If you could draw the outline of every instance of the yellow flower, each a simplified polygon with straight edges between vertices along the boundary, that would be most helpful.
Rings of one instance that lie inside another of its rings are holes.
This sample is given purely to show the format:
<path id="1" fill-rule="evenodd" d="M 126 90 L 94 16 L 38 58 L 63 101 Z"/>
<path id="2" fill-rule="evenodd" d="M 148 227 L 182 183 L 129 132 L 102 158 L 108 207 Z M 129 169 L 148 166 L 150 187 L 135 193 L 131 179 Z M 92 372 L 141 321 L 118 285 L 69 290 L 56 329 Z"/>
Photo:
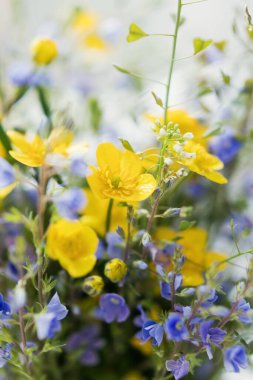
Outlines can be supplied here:
<path id="1" fill-rule="evenodd" d="M 125 276 L 128 270 L 127 265 L 121 259 L 115 258 L 106 263 L 104 272 L 105 276 L 111 280 L 112 282 L 116 283 L 122 280 Z"/>
<path id="2" fill-rule="evenodd" d="M 0 141 L 0 157 L 5 157 L 6 155 L 6 151 L 2 143 Z"/>
<path id="3" fill-rule="evenodd" d="M 87 203 L 84 210 L 83 209 L 84 216 L 81 218 L 84 223 L 94 229 L 99 235 L 104 236 L 105 232 L 106 220 L 107 212 L 109 204 L 109 199 L 101 199 L 94 195 L 91 190 L 85 189 L 85 193 L 87 201 Z M 110 228 L 110 231 L 115 231 L 119 225 L 125 232 L 127 228 L 127 208 L 125 207 L 118 206 L 116 201 L 114 202 L 112 208 Z"/>
<path id="4" fill-rule="evenodd" d="M 49 38 L 39 38 L 32 42 L 31 49 L 32 57 L 35 63 L 39 65 L 47 65 L 51 63 L 58 55 L 58 49 L 57 45 L 55 41 Z"/>
<path id="5" fill-rule="evenodd" d="M 97 159 L 99 168 L 93 168 L 93 173 L 87 179 L 92 191 L 99 197 L 103 199 L 109 198 L 125 202 L 135 202 L 143 200 L 149 197 L 154 191 L 156 187 L 156 182 L 154 178 L 151 174 L 143 174 L 143 170 L 141 162 L 139 158 L 135 153 L 128 151 L 122 151 L 118 149 L 111 143 L 101 143 L 97 149 Z"/>
<path id="6" fill-rule="evenodd" d="M 92 297 L 98 296 L 102 291 L 104 286 L 104 282 L 102 278 L 102 277 L 96 275 L 88 277 L 84 280 L 82 288 L 85 293 Z"/>
<path id="7" fill-rule="evenodd" d="M 16 187 L 17 183 L 15 182 L 13 183 L 8 186 L 4 188 L 0 188 L 0 200 L 4 198 L 9 195 L 10 192 Z"/>
<path id="8" fill-rule="evenodd" d="M 30 142 L 25 135 L 15 131 L 10 131 L 7 133 L 15 150 L 11 150 L 9 153 L 13 158 L 27 166 L 34 167 L 38 167 L 42 166 L 45 162 L 48 154 L 59 154 L 64 156 L 68 156 L 68 149 L 73 140 L 73 133 L 70 131 L 63 128 L 55 128 L 51 133 L 48 139 L 44 141 L 36 134 Z"/>
<path id="9" fill-rule="evenodd" d="M 151 355 L 153 352 L 153 350 L 152 345 L 150 340 L 144 343 L 139 339 L 137 337 L 133 337 L 132 339 L 131 337 L 130 343 L 132 346 L 143 354 L 149 356 L 147 355 Z"/>
<path id="10" fill-rule="evenodd" d="M 167 123 L 171 122 L 174 124 L 179 124 L 179 128 L 181 132 L 181 134 L 186 134 L 184 133 L 191 132 L 194 136 L 193 141 L 197 142 L 205 146 L 206 146 L 206 142 L 207 140 L 204 136 L 207 130 L 207 127 L 201 123 L 196 119 L 189 115 L 186 111 L 182 110 L 171 110 L 167 112 Z M 152 115 L 147 115 L 148 119 L 154 122 L 158 119 L 162 124 L 164 119 L 160 117 L 156 117 Z"/>
<path id="11" fill-rule="evenodd" d="M 107 48 L 107 44 L 105 40 L 96 33 L 91 33 L 93 34 L 90 34 L 84 38 L 84 43 L 88 48 L 100 50 L 106 50 Z"/>
<path id="12" fill-rule="evenodd" d="M 155 239 L 162 241 L 162 240 L 171 241 L 178 238 L 177 243 L 182 246 L 182 253 L 185 255 L 186 259 L 182 269 L 183 279 L 183 286 L 197 286 L 204 283 L 203 273 L 214 263 L 219 263 L 227 258 L 224 254 L 206 250 L 207 238 L 207 231 L 201 228 L 191 228 L 184 231 L 179 231 L 179 232 L 163 227 L 157 229 L 155 235 Z M 224 263 L 218 266 L 218 270 L 223 270 L 226 266 Z"/>
<path id="13" fill-rule="evenodd" d="M 144 379 L 139 372 L 135 371 L 132 371 L 128 373 L 121 379 L 124 380 L 144 380 Z"/>
<path id="14" fill-rule="evenodd" d="M 82 9 L 77 9 L 72 17 L 71 24 L 72 28 L 83 32 L 92 31 L 97 27 L 98 23 L 98 15 L 95 13 L 90 12 L 81 10 Z"/>
<path id="15" fill-rule="evenodd" d="M 190 141 L 186 143 L 184 148 L 185 152 L 194 153 L 195 157 L 188 159 L 182 160 L 181 163 L 188 167 L 192 171 L 200 175 L 205 177 L 210 180 L 219 184 L 227 184 L 227 179 L 220 173 L 216 170 L 221 170 L 224 166 L 222 161 L 217 157 L 207 152 L 205 148 L 201 145 Z"/>
<path id="16" fill-rule="evenodd" d="M 141 161 L 142 165 L 144 169 L 150 171 L 154 171 L 157 169 L 157 165 L 159 160 L 160 151 L 158 148 L 154 147 L 150 148 L 149 148 L 140 153 L 138 153 L 138 155 Z"/>
<path id="17" fill-rule="evenodd" d="M 73 221 L 61 219 L 50 225 L 47 234 L 46 250 L 49 257 L 54 260 L 58 260 L 61 266 L 73 277 L 82 277 L 91 271 L 95 265 L 96 261 L 96 257 L 95 255 L 98 244 L 98 239 L 94 231 L 90 227 L 86 226 L 80 221 Z"/>

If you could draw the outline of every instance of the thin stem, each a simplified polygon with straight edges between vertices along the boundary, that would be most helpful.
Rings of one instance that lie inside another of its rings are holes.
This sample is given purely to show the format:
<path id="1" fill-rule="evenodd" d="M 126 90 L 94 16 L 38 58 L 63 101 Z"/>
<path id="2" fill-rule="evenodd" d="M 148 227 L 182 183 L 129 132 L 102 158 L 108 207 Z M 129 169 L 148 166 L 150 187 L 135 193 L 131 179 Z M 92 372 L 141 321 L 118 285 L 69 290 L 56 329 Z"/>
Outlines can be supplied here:
<path id="1" fill-rule="evenodd" d="M 197 1 L 190 2 L 184 3 L 182 3 L 182 6 L 192 5 L 204 2 L 208 1 L 206 0 L 199 0 Z"/>
<path id="2" fill-rule="evenodd" d="M 31 370 L 29 362 L 29 359 L 26 352 L 27 346 L 27 342 L 25 329 L 24 320 L 23 315 L 24 317 L 24 308 L 22 307 L 20 307 L 18 311 L 19 319 L 19 325 L 21 338 L 22 344 L 22 349 L 25 360 L 26 366 L 29 374 L 31 375 Z"/>
<path id="3" fill-rule="evenodd" d="M 111 223 L 111 219 L 113 204 L 113 199 L 110 199 L 108 206 L 106 218 L 105 233 L 107 234 L 109 232 Z"/>
<path id="4" fill-rule="evenodd" d="M 37 251 L 38 257 L 38 283 L 39 301 L 42 306 L 44 306 L 43 283 L 43 275 L 44 255 L 43 250 L 44 226 L 44 194 L 46 181 L 46 177 L 45 168 L 42 166 L 40 170 L 38 189 L 38 202 L 37 206 L 38 214 L 38 243 L 37 241 L 38 247 Z"/>
<path id="5" fill-rule="evenodd" d="M 130 245 L 131 237 L 131 229 L 133 209 L 132 206 L 128 206 L 127 221 L 128 219 L 127 230 L 127 234 L 125 250 L 124 255 L 124 261 L 126 262 L 128 261 Z"/>

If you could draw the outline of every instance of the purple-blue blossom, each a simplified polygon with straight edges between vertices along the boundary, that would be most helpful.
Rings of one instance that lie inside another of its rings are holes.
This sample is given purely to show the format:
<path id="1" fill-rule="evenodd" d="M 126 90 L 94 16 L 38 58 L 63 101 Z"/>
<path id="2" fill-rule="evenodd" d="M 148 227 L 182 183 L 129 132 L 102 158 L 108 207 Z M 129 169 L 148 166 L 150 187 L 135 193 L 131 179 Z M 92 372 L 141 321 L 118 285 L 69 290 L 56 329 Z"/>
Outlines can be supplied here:
<path id="1" fill-rule="evenodd" d="M 3 368 L 4 367 L 6 363 L 6 359 L 10 359 L 11 357 L 10 351 L 12 346 L 11 344 L 7 344 L 1 348 L 0 349 L 0 368 Z"/>
<path id="2" fill-rule="evenodd" d="M 109 257 L 112 258 L 118 258 L 122 259 L 123 257 L 124 241 L 121 236 L 120 236 L 115 232 L 108 232 L 106 236 L 107 250 L 106 250 Z"/>
<path id="3" fill-rule="evenodd" d="M 167 371 L 172 372 L 173 376 L 174 376 L 175 380 L 178 380 L 182 378 L 188 374 L 190 370 L 190 365 L 189 361 L 186 360 L 184 356 L 182 356 L 177 360 L 167 360 L 166 363 L 166 367 Z"/>
<path id="4" fill-rule="evenodd" d="M 246 300 L 242 299 L 241 299 L 237 305 L 235 309 L 236 313 L 237 311 L 238 319 L 244 324 L 251 324 L 252 322 L 252 318 L 250 318 L 249 313 L 252 310 L 249 303 Z M 233 306 L 236 304 L 234 303 L 231 305 Z"/>
<path id="5" fill-rule="evenodd" d="M 182 286 L 183 278 L 181 274 L 176 274 L 172 272 L 170 272 L 169 275 L 169 283 L 162 281 L 160 282 L 161 296 L 166 299 L 171 301 L 171 298 L 173 287 L 175 292 Z"/>
<path id="6" fill-rule="evenodd" d="M 242 143 L 233 135 L 232 131 L 227 130 L 224 134 L 220 135 L 214 137 L 209 144 L 211 152 L 218 157 L 222 161 L 226 164 L 227 164 L 233 160 L 241 148 L 242 147 Z"/>
<path id="7" fill-rule="evenodd" d="M 109 293 L 102 295 L 100 298 L 99 304 L 100 308 L 97 311 L 97 316 L 103 320 L 108 323 L 110 323 L 114 321 L 119 322 L 124 322 L 128 317 L 130 313 L 130 311 L 126 303 L 125 299 L 121 296 L 115 293 Z"/>
<path id="8" fill-rule="evenodd" d="M 211 320 L 209 321 L 205 321 L 201 323 L 200 322 L 199 332 L 202 342 L 203 346 L 207 349 L 206 350 L 209 360 L 211 360 L 213 357 L 211 346 L 211 344 L 215 345 L 217 347 L 221 348 L 221 344 L 219 343 L 222 343 L 226 335 L 226 331 L 223 330 L 217 327 L 211 327 L 215 321 Z"/>
<path id="9" fill-rule="evenodd" d="M 86 198 L 84 193 L 82 189 L 75 187 L 71 187 L 63 192 L 61 195 L 58 195 L 54 202 L 57 208 L 57 210 L 59 214 L 62 218 L 72 219 L 76 219 L 78 217 L 78 213 L 82 211 L 86 203 Z"/>
<path id="10" fill-rule="evenodd" d="M 177 342 L 188 339 L 188 333 L 186 325 L 182 316 L 178 313 L 171 313 L 166 321 L 164 325 L 165 331 L 168 339 Z"/>
<path id="11" fill-rule="evenodd" d="M 160 343 L 161 345 L 163 339 L 164 329 L 162 325 L 151 320 L 145 322 L 142 328 L 142 340 L 145 342 L 150 339 L 152 339 L 152 344 L 155 346 L 160 346 Z"/>
<path id="12" fill-rule="evenodd" d="M 4 158 L 0 157 L 0 188 L 4 188 L 12 184 L 15 180 L 15 176 L 13 167 L 7 162 Z"/>
<path id="13" fill-rule="evenodd" d="M 224 365 L 226 370 L 230 372 L 236 372 L 236 373 L 240 372 L 240 368 L 244 368 L 245 369 L 248 365 L 246 352 L 244 347 L 239 345 L 236 345 L 231 347 L 224 352 Z"/>
<path id="14" fill-rule="evenodd" d="M 0 294 L 0 318 L 5 319 L 9 318 L 9 317 L 11 314 L 11 310 L 10 305 L 6 302 L 5 302 L 3 297 L 1 293 Z"/>

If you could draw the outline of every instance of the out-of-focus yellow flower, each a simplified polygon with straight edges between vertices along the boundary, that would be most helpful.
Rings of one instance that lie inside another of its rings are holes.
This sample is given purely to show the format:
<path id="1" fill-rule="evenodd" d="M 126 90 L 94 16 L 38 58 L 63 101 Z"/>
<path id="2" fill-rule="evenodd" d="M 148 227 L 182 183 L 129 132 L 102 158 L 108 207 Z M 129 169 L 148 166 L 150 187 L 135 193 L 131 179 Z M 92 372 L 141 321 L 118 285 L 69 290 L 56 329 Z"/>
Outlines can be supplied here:
<path id="1" fill-rule="evenodd" d="M 144 379 L 139 372 L 135 371 L 132 371 L 130 372 L 124 376 L 121 380 L 144 380 Z"/>
<path id="2" fill-rule="evenodd" d="M 159 159 L 160 151 L 158 148 L 154 147 L 150 148 L 149 148 L 140 153 L 138 153 L 138 155 L 141 161 L 142 165 L 144 169 L 150 171 L 154 171 L 156 170 Z"/>
<path id="3" fill-rule="evenodd" d="M 0 141 L 0 157 L 5 157 L 6 155 L 6 151 L 4 147 Z"/>
<path id="4" fill-rule="evenodd" d="M 49 38 L 39 38 L 35 40 L 34 40 L 31 45 L 31 51 L 33 60 L 36 64 L 41 65 L 47 65 L 51 63 L 58 55 L 58 49 L 57 45 L 55 41 Z"/>
<path id="5" fill-rule="evenodd" d="M 133 347 L 141 352 L 142 354 L 146 355 L 150 355 L 154 352 L 153 351 L 152 345 L 150 340 L 144 343 L 137 338 L 138 337 L 134 337 L 132 338 L 131 338 L 130 342 Z"/>
<path id="6" fill-rule="evenodd" d="M 143 200 L 149 197 L 154 191 L 156 187 L 156 182 L 154 178 L 151 174 L 143 174 L 143 168 L 140 160 L 137 154 L 129 151 L 122 151 L 118 149 L 111 143 L 101 143 L 97 149 L 97 159 L 99 168 L 92 167 L 93 173 L 87 179 L 92 191 L 99 197 L 103 199 L 109 198 L 125 202 L 135 202 Z"/>
<path id="7" fill-rule="evenodd" d="M 102 278 L 102 277 L 95 275 L 94 276 L 90 276 L 88 277 L 84 280 L 82 288 L 85 293 L 92 297 L 98 296 L 102 291 L 104 287 L 104 282 Z"/>
<path id="8" fill-rule="evenodd" d="M 192 141 L 186 143 L 184 150 L 187 152 L 195 154 L 195 157 L 183 160 L 181 163 L 186 166 L 192 171 L 200 175 L 205 177 L 210 180 L 219 184 L 227 184 L 227 179 L 220 173 L 216 170 L 221 170 L 224 166 L 223 162 L 217 157 L 207 152 L 205 148 L 201 145 Z"/>
<path id="9" fill-rule="evenodd" d="M 88 48 L 100 50 L 106 50 L 107 48 L 107 44 L 105 40 L 96 33 L 92 33 L 85 37 L 83 41 L 84 43 Z"/>
<path id="10" fill-rule="evenodd" d="M 183 281 L 183 286 L 197 286 L 204 283 L 203 273 L 210 268 L 212 264 L 221 262 L 227 258 L 224 254 L 206 250 L 207 238 L 207 231 L 201 228 L 191 228 L 184 231 L 179 231 L 179 232 L 163 227 L 156 229 L 155 238 L 160 241 L 163 240 L 171 241 L 177 238 L 177 243 L 182 246 L 182 253 L 185 255 L 186 259 L 182 269 Z M 227 266 L 223 263 L 218 266 L 218 270 L 222 270 Z"/>
<path id="11" fill-rule="evenodd" d="M 13 183 L 8 186 L 4 188 L 0 188 L 0 200 L 1 200 L 10 194 L 12 190 L 16 187 L 17 183 L 15 182 Z"/>
<path id="12" fill-rule="evenodd" d="M 103 236 L 105 235 L 107 210 L 109 205 L 109 199 L 101 199 L 94 195 L 91 190 L 85 189 L 85 193 L 87 201 L 87 203 L 84 210 L 83 209 L 84 216 L 82 217 L 82 221 L 89 226 L 95 230 L 99 235 Z M 125 207 L 118 206 L 116 201 L 112 207 L 110 231 L 115 231 L 119 225 L 125 232 L 127 228 L 127 208 Z"/>
<path id="13" fill-rule="evenodd" d="M 55 128 L 52 132 L 47 140 L 43 141 L 37 134 L 34 137 L 30 142 L 25 135 L 15 131 L 10 131 L 7 133 L 10 139 L 15 150 L 11 150 L 9 153 L 13 158 L 27 166 L 34 167 L 38 167 L 42 166 L 45 162 L 47 155 L 52 154 L 57 154 L 65 156 L 68 156 L 68 149 L 71 144 L 73 140 L 73 133 L 70 131 L 63 128 Z"/>
<path id="14" fill-rule="evenodd" d="M 74 13 L 71 20 L 71 25 L 73 29 L 76 29 L 83 32 L 83 31 L 88 32 L 95 30 L 98 24 L 98 15 L 95 13 L 78 9 L 74 11 Z"/>
<path id="15" fill-rule="evenodd" d="M 186 133 L 190 132 L 194 135 L 193 140 L 194 141 L 206 146 L 206 142 L 207 140 L 204 136 L 207 130 L 207 127 L 201 123 L 196 119 L 189 115 L 186 111 L 182 110 L 171 110 L 167 112 L 167 123 L 171 122 L 174 124 L 179 124 L 179 128 L 181 132 L 182 135 Z M 154 122 L 158 120 L 163 124 L 164 119 L 160 117 L 156 117 L 152 115 L 147 115 L 148 119 Z"/>
<path id="16" fill-rule="evenodd" d="M 125 276 L 128 270 L 127 266 L 124 261 L 120 260 L 122 259 L 114 258 L 106 263 L 104 271 L 105 276 L 111 280 L 112 282 L 116 283 L 122 280 Z"/>
<path id="17" fill-rule="evenodd" d="M 61 219 L 50 225 L 47 234 L 46 250 L 49 257 L 54 260 L 58 260 L 60 264 L 71 276 L 75 278 L 84 276 L 92 270 L 96 262 L 96 257 L 95 255 L 98 244 L 98 239 L 94 231 L 90 227 L 86 226 L 80 221 L 74 221 L 63 219 Z"/>

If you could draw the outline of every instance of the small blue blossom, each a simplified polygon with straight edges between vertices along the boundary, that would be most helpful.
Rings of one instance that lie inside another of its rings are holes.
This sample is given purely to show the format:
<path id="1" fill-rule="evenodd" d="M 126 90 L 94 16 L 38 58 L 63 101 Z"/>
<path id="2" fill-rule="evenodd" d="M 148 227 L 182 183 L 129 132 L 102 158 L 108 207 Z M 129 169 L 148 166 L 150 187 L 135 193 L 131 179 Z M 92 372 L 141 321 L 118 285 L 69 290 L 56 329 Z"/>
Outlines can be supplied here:
<path id="1" fill-rule="evenodd" d="M 239 345 L 235 345 L 225 351 L 224 356 L 224 365 L 226 370 L 230 372 L 236 372 L 236 373 L 240 372 L 240 367 L 242 368 L 246 368 L 248 364 L 247 361 L 247 356 L 244 347 Z"/>
<path id="2" fill-rule="evenodd" d="M 176 291 L 182 286 L 183 278 L 181 274 L 177 274 L 175 275 L 172 271 L 171 273 L 170 271 L 169 276 L 170 283 L 169 283 L 162 281 L 160 282 L 161 296 L 166 299 L 169 300 L 171 300 L 172 287 L 174 285 L 174 291 Z M 174 284 L 173 283 L 174 281 Z"/>
<path id="3" fill-rule="evenodd" d="M 210 143 L 210 149 L 213 154 L 220 158 L 220 160 L 224 162 L 224 164 L 226 164 L 232 161 L 235 157 L 241 148 L 242 147 L 242 143 L 235 137 L 231 131 L 226 131 L 224 134 L 220 135 L 214 137 Z"/>
<path id="4" fill-rule="evenodd" d="M 160 346 L 161 342 L 162 344 L 164 329 L 162 325 L 155 322 L 151 320 L 144 322 L 144 324 L 142 330 L 142 341 L 146 342 L 148 340 L 152 338 L 152 344 L 155 346 Z"/>
<path id="5" fill-rule="evenodd" d="M 206 349 L 206 351 L 209 359 L 210 361 L 213 357 L 211 346 L 211 344 L 212 344 L 220 348 L 221 348 L 220 342 L 221 343 L 224 339 L 226 335 L 225 331 L 217 327 L 212 328 L 211 326 L 213 325 L 214 321 L 210 320 L 211 321 L 206 321 L 201 323 L 199 328 L 199 332 L 202 342 Z"/>
<path id="6" fill-rule="evenodd" d="M 110 323 L 114 321 L 120 322 L 124 322 L 128 317 L 130 313 L 130 311 L 123 297 L 117 294 L 113 293 L 108 293 L 101 296 L 99 304 L 100 308 L 97 312 L 97 316 L 99 317 L 103 320 L 108 323 Z"/>
<path id="7" fill-rule="evenodd" d="M 33 87 L 40 86 L 44 86 L 49 84 L 49 79 L 46 73 L 42 71 L 35 71 L 33 67 L 29 64 L 23 63 L 17 63 L 11 67 L 8 73 L 8 75 L 10 82 L 14 85 L 18 87 L 22 87 L 29 86 Z"/>
<path id="8" fill-rule="evenodd" d="M 10 359 L 11 357 L 10 351 L 12 346 L 11 344 L 7 344 L 2 348 L 0 348 L 0 368 L 3 368 L 4 367 L 6 363 L 6 359 Z"/>
<path id="9" fill-rule="evenodd" d="M 235 311 L 239 312 L 238 313 L 238 319 L 244 324 L 250 324 L 252 323 L 252 319 L 248 314 L 248 313 L 253 310 L 250 308 L 250 304 L 243 299 L 242 298 L 236 307 Z M 232 305 L 233 306 L 235 303 L 232 304 Z"/>
<path id="10" fill-rule="evenodd" d="M 218 298 L 217 294 L 215 289 L 212 289 L 210 288 L 206 285 L 202 285 L 198 287 L 198 291 L 199 295 L 203 298 L 203 301 L 201 306 L 205 308 L 211 307 L 213 304 Z"/>
<path id="11" fill-rule="evenodd" d="M 5 302 L 3 297 L 1 293 L 0 294 L 0 317 L 1 319 L 5 319 L 9 318 L 9 317 L 11 314 L 11 310 L 10 305 L 6 302 Z"/>
<path id="12" fill-rule="evenodd" d="M 116 232 L 110 232 L 106 234 L 107 249 L 107 253 L 110 258 L 118 258 L 122 259 L 123 255 L 124 241 Z"/>
<path id="13" fill-rule="evenodd" d="M 70 167 L 71 173 L 78 177 L 83 178 L 84 178 L 87 176 L 88 172 L 88 166 L 84 158 L 82 157 L 77 156 L 72 159 Z"/>
<path id="14" fill-rule="evenodd" d="M 147 322 L 149 320 L 148 317 L 143 309 L 144 308 L 140 305 L 138 305 L 137 308 L 138 312 L 139 310 L 140 315 L 136 316 L 133 321 L 134 325 L 141 328 L 134 336 L 140 340 L 142 340 L 142 328 L 145 322 Z"/>
<path id="15" fill-rule="evenodd" d="M 183 317 L 178 313 L 171 313 L 166 321 L 164 326 L 166 334 L 168 339 L 171 340 L 178 342 L 184 340 L 188 339 L 188 332 Z"/>
<path id="16" fill-rule="evenodd" d="M 0 157 L 0 188 L 4 188 L 10 185 L 15 181 L 15 177 L 13 168 L 4 158 Z"/>
<path id="17" fill-rule="evenodd" d="M 56 204 L 57 210 L 60 216 L 64 218 L 71 219 L 75 219 L 78 217 L 78 213 L 82 211 L 86 203 L 86 198 L 84 193 L 82 189 L 75 187 L 73 187 L 66 190 L 60 195 L 58 195 L 54 202 Z"/>
<path id="18" fill-rule="evenodd" d="M 38 339 L 41 340 L 48 338 L 53 338 L 57 332 L 61 331 L 61 327 L 60 320 L 65 318 L 68 312 L 67 308 L 60 303 L 59 295 L 56 292 L 48 304 L 46 308 L 46 312 L 36 315 L 35 318 L 36 327 Z"/>
<path id="19" fill-rule="evenodd" d="M 184 356 L 182 356 L 177 360 L 167 360 L 166 363 L 166 367 L 167 371 L 172 372 L 172 373 L 175 378 L 175 380 L 178 380 L 182 378 L 188 374 L 190 370 L 190 365 L 189 361 L 186 360 Z"/>
<path id="20" fill-rule="evenodd" d="M 137 260 L 133 262 L 133 266 L 137 269 L 142 270 L 146 270 L 148 268 L 148 264 L 145 262 L 141 260 Z"/>

